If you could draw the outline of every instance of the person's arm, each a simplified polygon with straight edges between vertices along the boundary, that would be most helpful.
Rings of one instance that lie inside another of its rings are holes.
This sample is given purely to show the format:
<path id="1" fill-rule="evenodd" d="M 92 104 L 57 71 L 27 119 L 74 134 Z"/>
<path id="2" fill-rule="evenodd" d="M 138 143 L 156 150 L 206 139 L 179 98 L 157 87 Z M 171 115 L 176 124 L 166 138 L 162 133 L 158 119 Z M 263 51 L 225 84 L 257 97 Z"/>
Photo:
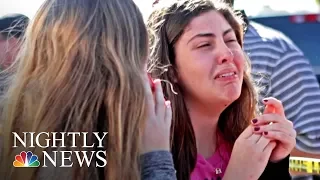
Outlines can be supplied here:
<path id="1" fill-rule="evenodd" d="M 276 163 L 269 162 L 263 173 L 260 177 L 259 180 L 273 180 L 271 179 L 291 180 L 292 178 L 289 171 L 289 157 L 291 156 L 287 156 L 286 158 Z"/>
<path id="2" fill-rule="evenodd" d="M 320 88 L 309 61 L 305 58 L 303 54 L 294 44 L 289 41 L 281 40 L 285 50 L 282 56 L 274 66 L 271 78 L 271 95 L 283 102 L 287 118 L 292 121 L 297 132 L 297 140 L 296 149 L 292 152 L 291 156 L 300 156 L 312 158 L 320 158 Z"/>
<path id="3" fill-rule="evenodd" d="M 140 160 L 141 158 L 141 179 L 144 180 L 176 180 L 176 172 L 174 166 L 172 155 L 169 151 L 152 151 L 154 152 L 149 152 L 141 155 Z"/>

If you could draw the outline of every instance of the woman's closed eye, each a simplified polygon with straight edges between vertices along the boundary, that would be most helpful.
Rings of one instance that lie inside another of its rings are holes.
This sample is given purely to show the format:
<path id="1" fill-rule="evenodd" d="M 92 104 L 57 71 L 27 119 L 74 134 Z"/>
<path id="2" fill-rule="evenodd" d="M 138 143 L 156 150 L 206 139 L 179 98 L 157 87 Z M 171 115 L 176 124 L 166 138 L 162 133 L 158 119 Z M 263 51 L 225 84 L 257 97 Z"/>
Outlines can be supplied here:
<path id="1" fill-rule="evenodd" d="M 210 46 L 211 44 L 207 42 L 206 43 L 202 43 L 197 46 L 197 48 L 201 48 Z"/>
<path id="2" fill-rule="evenodd" d="M 227 43 L 237 42 L 237 40 L 235 39 L 230 39 L 225 41 Z"/>

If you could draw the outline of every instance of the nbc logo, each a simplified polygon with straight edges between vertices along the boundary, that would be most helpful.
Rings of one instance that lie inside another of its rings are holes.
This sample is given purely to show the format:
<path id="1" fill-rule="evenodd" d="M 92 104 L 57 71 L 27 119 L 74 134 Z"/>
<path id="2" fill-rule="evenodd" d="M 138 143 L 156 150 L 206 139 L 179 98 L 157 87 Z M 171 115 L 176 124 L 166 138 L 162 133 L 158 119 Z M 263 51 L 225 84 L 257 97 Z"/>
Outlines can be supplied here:
<path id="1" fill-rule="evenodd" d="M 15 157 L 15 161 L 13 162 L 13 166 L 16 167 L 39 167 L 40 163 L 38 160 L 38 159 L 37 155 L 33 155 L 33 153 L 29 151 L 27 153 L 24 151 L 23 151 L 19 154 L 21 155 L 16 155 Z"/>

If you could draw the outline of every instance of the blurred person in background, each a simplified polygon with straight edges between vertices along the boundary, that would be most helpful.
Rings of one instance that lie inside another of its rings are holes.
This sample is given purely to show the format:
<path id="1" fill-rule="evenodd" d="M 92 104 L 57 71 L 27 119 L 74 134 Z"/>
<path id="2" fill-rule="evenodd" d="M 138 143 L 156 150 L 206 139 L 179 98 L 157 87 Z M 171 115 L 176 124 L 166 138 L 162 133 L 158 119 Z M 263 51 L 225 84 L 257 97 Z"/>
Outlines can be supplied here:
<path id="1" fill-rule="evenodd" d="M 21 42 L 23 38 L 24 34 L 29 22 L 29 18 L 26 16 L 22 14 L 9 14 L 0 18 L 0 72 L 7 70 L 6 74 L 7 73 L 8 75 L 11 71 L 9 68 L 11 65 L 15 60 L 17 55 L 20 48 Z M 3 92 L 7 89 L 9 85 L 8 76 L 3 74 L 5 74 L 6 73 L 2 73 L 0 77 L 0 99 L 2 99 Z"/>
<path id="2" fill-rule="evenodd" d="M 24 33 L 30 19 L 26 16 L 21 14 L 9 14 L 0 18 L 0 60 L 1 70 L 7 69 L 12 63 L 15 59 L 19 49 L 21 38 L 23 37 Z"/>
<path id="3" fill-rule="evenodd" d="M 282 32 L 248 20 L 242 9 L 243 17 L 248 24 L 244 39 L 244 48 L 251 60 L 253 77 L 258 84 L 263 88 L 261 92 L 260 97 L 272 96 L 282 101 L 287 118 L 292 121 L 297 132 L 297 141 L 296 148 L 292 151 L 291 156 L 315 158 L 320 158 L 320 90 L 318 82 L 309 61 L 304 55 L 302 51 L 286 36 Z M 234 0 L 224 0 L 232 6 L 234 5 Z"/>
<path id="4" fill-rule="evenodd" d="M 286 115 L 294 124 L 298 134 L 297 139 L 297 146 L 291 155 L 296 156 L 320 158 L 320 89 L 316 77 L 310 64 L 300 49 L 287 37 L 283 33 L 260 24 L 247 20 L 248 24 L 244 39 L 244 47 L 250 58 L 252 66 L 252 73 L 254 78 L 263 88 L 260 98 L 268 96 L 272 96 L 281 100 L 284 106 Z M 225 0 L 233 6 L 234 0 Z M 247 18 L 244 13 L 244 18 Z"/>

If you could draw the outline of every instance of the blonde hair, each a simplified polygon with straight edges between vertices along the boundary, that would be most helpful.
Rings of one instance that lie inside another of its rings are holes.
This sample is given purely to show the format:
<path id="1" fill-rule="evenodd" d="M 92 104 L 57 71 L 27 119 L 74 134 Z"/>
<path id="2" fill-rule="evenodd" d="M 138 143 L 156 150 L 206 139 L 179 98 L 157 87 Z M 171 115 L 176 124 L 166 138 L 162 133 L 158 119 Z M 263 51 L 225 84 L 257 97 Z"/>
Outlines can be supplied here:
<path id="1" fill-rule="evenodd" d="M 35 179 L 40 169 L 28 168 L 24 170 L 12 167 L 12 162 L 19 149 L 12 149 L 12 132 L 17 132 L 20 136 L 22 132 L 85 132 L 108 131 L 108 138 L 103 142 L 106 146 L 108 164 L 102 171 L 104 179 L 131 179 L 136 180 L 140 179 L 139 160 L 140 150 L 139 152 L 140 141 L 146 116 L 145 94 L 142 75 L 148 52 L 147 34 L 141 13 L 132 0 L 46 0 L 29 26 L 16 63 L 17 70 L 3 99 L 2 119 L 4 123 L 3 137 L 4 143 L 1 155 L 2 173 L 6 174 L 3 178 L 16 179 L 23 178 L 27 180 Z M 73 171 L 74 179 L 87 179 L 92 173 L 97 180 L 100 175 L 95 169 L 74 167 Z M 36 154 L 40 152 L 40 148 L 29 148 Z M 88 144 L 94 141 L 93 136 L 88 136 Z"/>

